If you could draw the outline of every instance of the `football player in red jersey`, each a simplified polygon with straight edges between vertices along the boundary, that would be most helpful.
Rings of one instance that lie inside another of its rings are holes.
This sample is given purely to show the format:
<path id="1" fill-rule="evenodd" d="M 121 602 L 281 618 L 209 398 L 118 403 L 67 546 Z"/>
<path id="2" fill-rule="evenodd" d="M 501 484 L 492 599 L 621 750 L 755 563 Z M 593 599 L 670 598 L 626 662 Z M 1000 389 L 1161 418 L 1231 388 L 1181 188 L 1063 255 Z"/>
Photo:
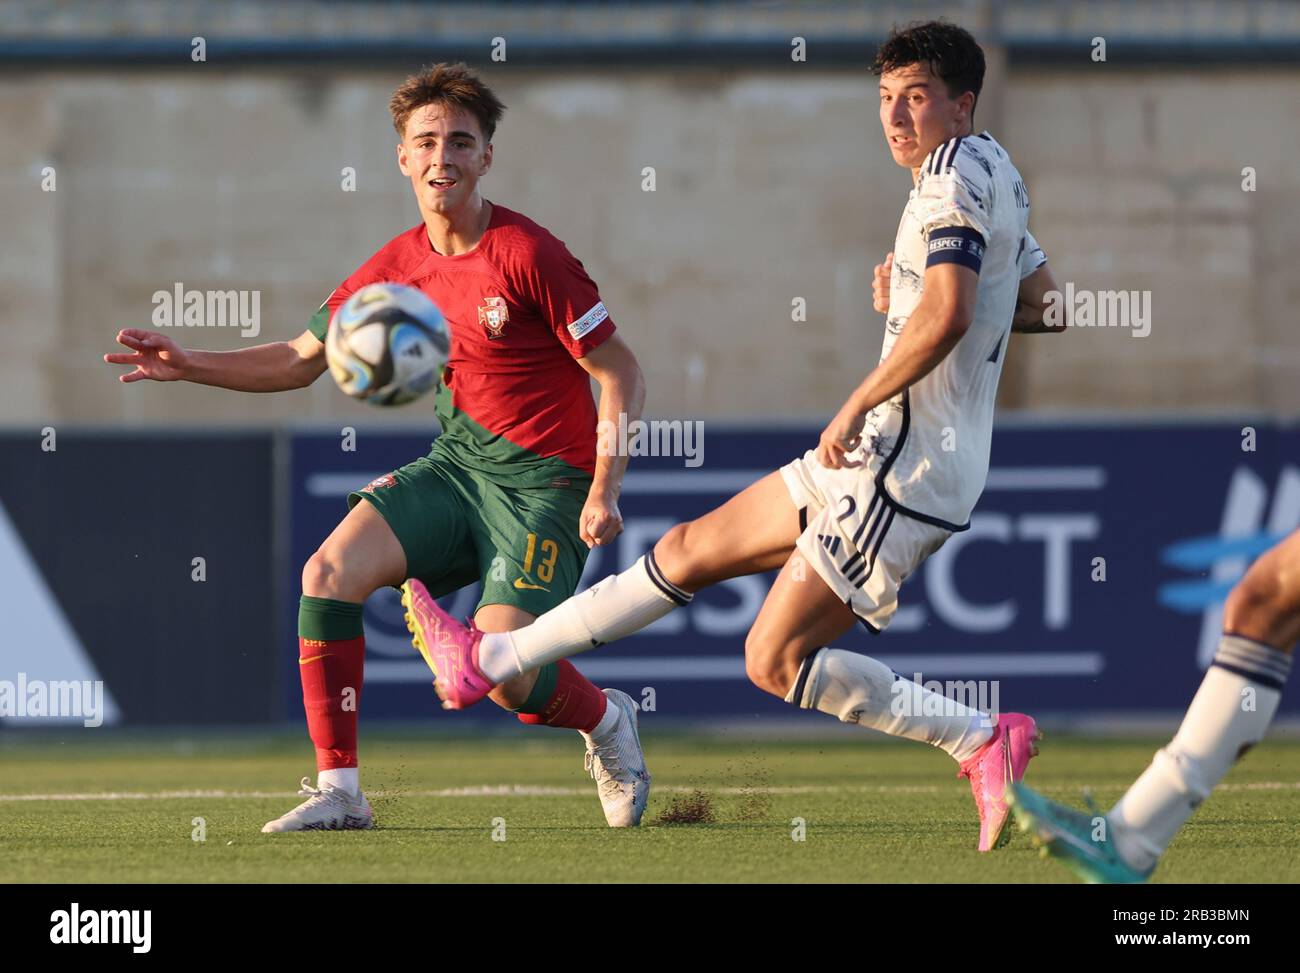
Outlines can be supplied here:
<path id="1" fill-rule="evenodd" d="M 106 362 L 135 366 L 121 380 L 187 381 L 241 391 L 280 391 L 308 386 L 326 370 L 323 342 L 331 315 L 356 289 L 382 280 L 419 288 L 445 312 L 452 336 L 449 360 L 435 398 L 442 431 L 429 453 L 349 496 L 350 511 L 305 565 L 299 616 L 299 659 L 308 728 L 317 753 L 317 785 L 303 781 L 304 803 L 264 827 L 264 832 L 371 827 L 374 818 L 359 785 L 357 750 L 358 707 L 364 667 L 363 602 L 383 586 L 400 586 L 416 645 L 429 661 L 428 608 L 433 599 L 478 581 L 485 587 L 472 623 L 490 633 L 520 628 L 574 593 L 590 547 L 611 542 L 623 529 L 617 502 L 627 458 L 597 454 L 597 422 L 641 415 L 645 383 L 634 355 L 618 334 L 590 276 L 559 240 L 531 220 L 483 197 L 478 186 L 494 162 L 492 138 L 505 106 L 466 65 L 437 65 L 405 80 L 391 97 L 399 169 L 411 182 L 423 221 L 382 247 L 327 298 L 302 336 L 229 353 L 185 350 L 160 333 L 126 328 L 117 338 L 130 352 L 105 355 Z M 564 660 L 497 685 L 490 697 L 525 723 L 574 728 L 586 739 L 586 760 L 611 827 L 639 824 L 651 783 L 638 740 L 636 706 L 625 693 L 597 688 Z M 590 394 L 591 377 L 601 386 L 599 412 Z"/>

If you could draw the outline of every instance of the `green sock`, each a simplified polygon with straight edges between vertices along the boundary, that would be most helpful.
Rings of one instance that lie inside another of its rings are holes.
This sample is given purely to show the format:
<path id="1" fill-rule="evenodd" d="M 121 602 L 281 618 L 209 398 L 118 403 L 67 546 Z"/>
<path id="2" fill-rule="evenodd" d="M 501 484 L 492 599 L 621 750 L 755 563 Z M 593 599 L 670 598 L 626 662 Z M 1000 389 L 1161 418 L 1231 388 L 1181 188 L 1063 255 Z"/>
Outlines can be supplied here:
<path id="1" fill-rule="evenodd" d="M 298 618 L 298 634 L 300 638 L 316 641 L 336 641 L 354 639 L 364 635 L 362 604 L 303 595 L 300 599 L 300 606 Z"/>
<path id="2" fill-rule="evenodd" d="M 528 714 L 541 714 L 554 694 L 558 678 L 558 666 L 554 663 L 549 663 L 537 671 L 537 679 L 528 697 L 514 712 Z"/>

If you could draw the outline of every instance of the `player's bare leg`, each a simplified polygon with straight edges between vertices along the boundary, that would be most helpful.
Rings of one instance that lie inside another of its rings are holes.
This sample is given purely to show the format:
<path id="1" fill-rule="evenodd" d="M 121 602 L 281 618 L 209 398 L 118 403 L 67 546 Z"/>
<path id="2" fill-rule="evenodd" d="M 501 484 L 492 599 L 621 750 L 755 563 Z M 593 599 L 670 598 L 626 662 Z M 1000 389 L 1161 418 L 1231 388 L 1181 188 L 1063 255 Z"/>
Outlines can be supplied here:
<path id="1" fill-rule="evenodd" d="M 381 587 L 401 583 L 406 569 L 406 559 L 400 543 L 382 516 L 367 502 L 357 503 L 307 562 L 302 577 L 304 595 L 315 597 L 360 602 Z"/>
<path id="2" fill-rule="evenodd" d="M 855 614 L 797 551 L 785 564 L 764 603 L 746 641 L 746 673 L 757 686 L 802 708 L 820 710 L 838 719 L 929 744 L 944 750 L 960 763 L 960 776 L 970 777 L 981 825 L 978 849 L 988 851 L 998 843 L 1008 816 L 1004 787 L 1022 776 L 1036 748 L 1037 731 L 1033 721 L 1021 714 L 1006 713 L 994 716 L 966 707 L 899 676 L 881 662 L 861 654 L 826 647 L 856 623 Z"/>
<path id="3" fill-rule="evenodd" d="M 745 645 L 746 674 L 757 687 L 784 699 L 790 695 L 797 682 L 805 659 L 847 632 L 857 621 L 852 611 L 808 565 L 804 557 L 796 551 L 783 565 L 748 634 Z"/>
<path id="4" fill-rule="evenodd" d="M 465 629 L 435 606 L 430 606 L 431 623 L 443 648 L 441 656 L 430 663 L 438 675 L 434 686 L 447 708 L 460 709 L 486 696 L 492 686 L 567 657 L 637 632 L 675 609 L 689 603 L 696 590 L 729 578 L 778 568 L 790 554 L 801 531 L 799 516 L 780 474 L 773 472 L 700 519 L 673 527 L 648 554 L 619 575 L 611 575 L 541 616 L 527 627 L 492 635 Z"/>
<path id="5" fill-rule="evenodd" d="M 703 588 L 729 579 L 777 569 L 787 561 L 801 532 L 798 512 L 779 472 L 772 472 L 713 510 L 695 520 L 675 525 L 654 545 L 655 560 L 665 579 L 691 595 Z"/>
<path id="6" fill-rule="evenodd" d="M 1140 882 L 1147 878 L 1177 832 L 1239 758 L 1264 737 L 1278 707 L 1300 632 L 1300 534 L 1298 530 L 1257 559 L 1228 597 L 1224 610 L 1224 632 L 1213 660 L 1173 740 L 1156 754 L 1151 764 L 1107 815 L 1080 811 L 1057 804 L 1022 786 L 1014 790 L 1015 809 L 1022 826 L 1068 867 L 1090 882 Z"/>
<path id="7" fill-rule="evenodd" d="M 1260 556 L 1230 593 L 1224 607 L 1224 631 L 1276 648 L 1278 652 L 1290 656 L 1300 638 L 1300 531 L 1296 531 Z"/>

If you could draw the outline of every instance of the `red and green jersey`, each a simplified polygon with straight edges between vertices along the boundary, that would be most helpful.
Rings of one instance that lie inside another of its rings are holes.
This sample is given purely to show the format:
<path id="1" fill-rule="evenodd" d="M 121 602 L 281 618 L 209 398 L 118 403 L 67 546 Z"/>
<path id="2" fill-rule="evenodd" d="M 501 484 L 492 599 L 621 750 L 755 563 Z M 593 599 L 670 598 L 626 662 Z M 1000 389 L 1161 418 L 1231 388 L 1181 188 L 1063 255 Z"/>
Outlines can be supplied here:
<path id="1" fill-rule="evenodd" d="M 442 434 L 434 444 L 434 453 L 510 487 L 546 486 L 559 477 L 594 473 L 597 417 L 588 374 L 577 362 L 605 341 L 615 330 L 595 285 L 580 263 L 554 235 L 524 216 L 494 203 L 489 224 L 476 249 L 448 257 L 433 251 L 423 222 L 390 241 L 334 291 L 310 322 L 309 329 L 323 342 L 331 314 L 358 289 L 373 282 L 391 282 L 419 288 L 445 313 L 451 333 L 450 358 L 435 398 Z"/>

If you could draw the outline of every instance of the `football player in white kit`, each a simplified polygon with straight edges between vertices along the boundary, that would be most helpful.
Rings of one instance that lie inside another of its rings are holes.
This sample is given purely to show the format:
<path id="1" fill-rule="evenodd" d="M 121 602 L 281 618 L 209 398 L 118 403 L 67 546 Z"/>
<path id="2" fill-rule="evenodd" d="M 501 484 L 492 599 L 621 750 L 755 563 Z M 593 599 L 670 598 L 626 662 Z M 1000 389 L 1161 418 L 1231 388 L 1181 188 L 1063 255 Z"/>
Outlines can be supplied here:
<path id="1" fill-rule="evenodd" d="M 435 686 L 447 709 L 471 705 L 506 678 L 633 633 L 691 600 L 695 591 L 728 578 L 781 569 L 745 642 L 746 670 L 753 683 L 795 705 L 944 749 L 970 780 L 980 817 L 979 850 L 994 848 L 1007 821 L 1006 787 L 1022 777 L 1039 738 L 1033 719 L 1018 713 L 986 713 L 940 697 L 865 655 L 827 647 L 858 621 L 879 633 L 896 613 L 899 586 L 954 532 L 964 530 L 987 477 L 995 394 L 1011 330 L 1044 331 L 1045 293 L 1056 288 L 1044 256 L 1027 229 L 1029 197 L 1017 169 L 992 135 L 973 129 L 972 118 L 984 75 L 984 55 L 969 33 L 951 24 L 931 22 L 895 32 L 877 54 L 881 121 L 893 160 L 912 171 L 914 186 L 900 222 L 892 258 L 876 269 L 875 307 L 888 315 L 881 359 L 822 433 L 817 448 L 757 482 L 716 510 L 671 529 L 644 558 L 511 633 L 485 634 L 463 627 L 426 598 L 425 609 L 439 618 L 439 650 L 434 652 Z"/>

